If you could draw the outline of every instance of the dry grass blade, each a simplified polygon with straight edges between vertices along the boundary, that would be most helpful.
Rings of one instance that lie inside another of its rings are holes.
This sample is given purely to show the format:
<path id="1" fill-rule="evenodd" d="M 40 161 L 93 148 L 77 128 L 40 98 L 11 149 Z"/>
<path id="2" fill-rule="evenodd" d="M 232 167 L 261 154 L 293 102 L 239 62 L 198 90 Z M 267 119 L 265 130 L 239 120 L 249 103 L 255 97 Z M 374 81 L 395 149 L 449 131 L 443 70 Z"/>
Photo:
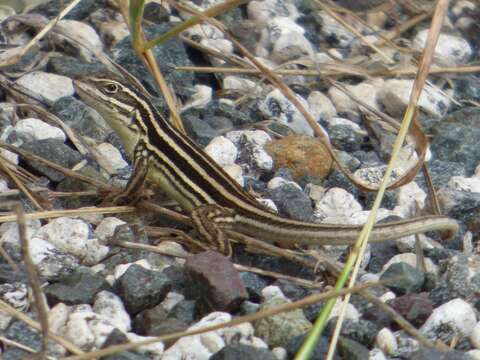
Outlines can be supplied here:
<path id="1" fill-rule="evenodd" d="M 157 64 L 152 51 L 148 48 L 142 48 L 146 42 L 144 35 L 142 31 L 132 31 L 132 28 L 140 28 L 141 22 L 142 19 L 137 19 L 138 23 L 132 24 L 130 20 L 128 0 L 116 0 L 125 22 L 131 30 L 132 36 L 132 44 L 139 57 L 144 63 L 152 74 L 158 85 L 168 107 L 175 126 L 185 134 L 185 130 L 179 114 L 177 110 L 177 103 L 174 96 L 171 92 Z"/>
<path id="2" fill-rule="evenodd" d="M 32 161 L 38 162 L 60 172 L 66 176 L 74 178 L 97 187 L 101 190 L 106 191 L 112 191 L 113 189 L 105 183 L 90 177 L 82 175 L 74 171 L 65 168 L 61 166 L 47 160 L 39 156 L 33 154 L 29 152 L 18 148 L 2 141 L 0 141 L 0 146 L 25 158 Z"/>
<path id="3" fill-rule="evenodd" d="M 6 66 L 11 65 L 16 63 L 34 46 L 55 26 L 57 22 L 69 13 L 81 0 L 74 0 L 63 10 L 60 13 L 57 17 L 52 20 L 39 32 L 32 39 L 27 45 L 13 48 L 4 51 L 0 53 L 0 68 Z"/>
<path id="4" fill-rule="evenodd" d="M 34 298 L 34 304 L 40 321 L 42 336 L 42 350 L 40 356 L 45 358 L 48 348 L 48 334 L 49 330 L 48 319 L 48 309 L 43 292 L 42 292 L 41 287 L 35 266 L 30 255 L 29 242 L 27 238 L 27 229 L 25 215 L 21 203 L 18 202 L 13 204 L 12 209 L 13 207 L 17 219 L 17 223 L 22 256 L 29 284 L 32 290 Z"/>
<path id="5" fill-rule="evenodd" d="M 178 332 L 162 336 L 139 342 L 112 346 L 108 348 L 82 355 L 66 357 L 61 360 L 83 360 L 101 357 L 123 351 L 130 350 L 143 346 L 163 341 L 169 341 L 188 336 L 196 335 L 224 328 L 235 326 L 244 323 L 251 323 L 260 319 L 281 313 L 290 311 L 310 305 L 326 299 L 333 298 L 344 295 L 348 293 L 357 293 L 360 291 L 376 285 L 378 283 L 366 283 L 350 289 L 346 289 L 319 294 L 310 295 L 301 300 L 285 304 L 249 315 L 236 318 L 228 322 L 200 329 L 190 331 Z"/>
<path id="6" fill-rule="evenodd" d="M 50 209 L 53 207 L 46 199 L 43 199 L 28 188 L 15 174 L 7 165 L 7 163 L 0 154 L 0 171 L 6 175 L 18 188 L 21 192 L 25 194 L 35 207 L 40 210 L 44 210 L 45 208 Z"/>
<path id="7" fill-rule="evenodd" d="M 382 301 L 368 292 L 362 290 L 358 293 L 375 306 L 380 308 L 389 316 L 405 331 L 412 336 L 417 339 L 419 343 L 426 347 L 436 348 L 441 351 L 449 351 L 448 347 L 444 343 L 439 340 L 435 343 L 426 337 L 422 334 L 402 316 L 391 307 L 386 304 Z"/>
<path id="8" fill-rule="evenodd" d="M 112 214 L 131 213 L 137 211 L 136 207 L 124 206 L 112 206 L 114 207 L 91 208 L 83 208 L 71 210 L 38 211 L 38 212 L 24 214 L 26 220 L 49 219 L 61 217 L 89 215 L 94 214 Z M 17 217 L 16 215 L 4 215 L 0 217 L 0 223 L 16 221 Z"/>
<path id="9" fill-rule="evenodd" d="M 354 286 L 363 256 L 365 252 L 369 237 L 374 224 L 375 218 L 392 172 L 394 164 L 401 147 L 405 140 L 410 124 L 415 125 L 415 120 L 414 116 L 419 99 L 428 74 L 429 69 L 432 61 L 435 47 L 437 43 L 443 21 L 445 17 L 448 7 L 448 0 L 438 0 L 435 10 L 420 64 L 419 71 L 416 77 L 410 98 L 400 130 L 392 150 L 392 155 L 370 213 L 367 222 L 364 227 L 351 255 L 347 261 L 347 265 L 352 262 L 355 256 L 355 263 L 349 283 L 348 287 Z M 338 318 L 336 327 L 332 337 L 328 354 L 326 359 L 332 359 L 343 320 L 346 312 L 346 307 L 351 295 L 347 294 L 345 297 L 341 312 Z M 308 352 L 313 350 L 310 348 L 302 347 L 303 352 L 299 359 L 304 359 Z M 336 284 L 337 289 L 343 278 Z M 314 335 L 319 335 L 317 331 Z M 311 344 L 308 340 L 306 343 Z"/>
<path id="10" fill-rule="evenodd" d="M 23 350 L 32 354 L 35 354 L 36 352 L 35 350 L 31 348 L 16 341 L 0 336 L 0 343 L 2 343 L 9 346 L 15 347 L 19 349 Z M 45 356 L 46 359 L 51 360 L 56 360 L 56 358 L 49 356 Z"/>
<path id="11" fill-rule="evenodd" d="M 387 55 L 379 48 L 374 44 L 369 42 L 362 34 L 333 11 L 329 6 L 322 2 L 318 0 L 314 0 L 315 4 L 324 11 L 331 17 L 341 24 L 344 28 L 358 37 L 359 40 L 379 54 L 384 60 L 388 64 L 393 64 L 394 60 Z"/>
<path id="12" fill-rule="evenodd" d="M 354 176 L 338 157 L 332 147 L 326 134 L 320 127 L 313 117 L 305 108 L 297 98 L 291 89 L 283 82 L 281 78 L 255 58 L 247 49 L 232 36 L 229 33 L 220 22 L 201 13 L 184 4 L 172 3 L 178 10 L 187 12 L 195 15 L 219 29 L 250 62 L 275 86 L 279 89 L 282 93 L 299 111 L 325 146 L 329 154 L 343 174 L 357 187 L 365 191 L 378 191 L 379 187 L 367 183 Z M 389 186 L 388 189 L 394 188 L 393 186 Z"/>

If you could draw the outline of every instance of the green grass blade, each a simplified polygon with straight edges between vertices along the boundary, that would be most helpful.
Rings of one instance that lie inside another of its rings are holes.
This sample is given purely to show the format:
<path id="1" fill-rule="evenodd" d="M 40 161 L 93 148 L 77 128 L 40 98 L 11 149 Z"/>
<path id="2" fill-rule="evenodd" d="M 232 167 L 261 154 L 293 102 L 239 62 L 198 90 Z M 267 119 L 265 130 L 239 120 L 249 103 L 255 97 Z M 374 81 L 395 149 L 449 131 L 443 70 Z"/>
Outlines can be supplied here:
<path id="1" fill-rule="evenodd" d="M 129 20 L 131 29 L 132 37 L 132 41 L 134 46 L 139 44 L 140 33 L 141 29 L 141 25 L 143 17 L 144 8 L 145 4 L 145 0 L 129 0 Z"/>

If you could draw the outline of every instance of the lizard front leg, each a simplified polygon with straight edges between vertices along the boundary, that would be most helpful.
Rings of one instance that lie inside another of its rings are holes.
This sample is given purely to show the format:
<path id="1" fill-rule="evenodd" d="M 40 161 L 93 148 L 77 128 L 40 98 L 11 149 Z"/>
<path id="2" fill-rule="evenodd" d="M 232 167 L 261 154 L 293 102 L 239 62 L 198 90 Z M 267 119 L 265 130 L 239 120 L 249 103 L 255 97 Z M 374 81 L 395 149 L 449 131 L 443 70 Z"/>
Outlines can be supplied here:
<path id="1" fill-rule="evenodd" d="M 126 203 L 131 204 L 136 202 L 143 195 L 144 184 L 148 174 L 148 155 L 143 142 L 138 142 L 134 149 L 134 159 L 132 175 L 129 179 L 125 189 L 118 193 L 114 194 L 107 200 L 115 204 L 124 204 Z"/>

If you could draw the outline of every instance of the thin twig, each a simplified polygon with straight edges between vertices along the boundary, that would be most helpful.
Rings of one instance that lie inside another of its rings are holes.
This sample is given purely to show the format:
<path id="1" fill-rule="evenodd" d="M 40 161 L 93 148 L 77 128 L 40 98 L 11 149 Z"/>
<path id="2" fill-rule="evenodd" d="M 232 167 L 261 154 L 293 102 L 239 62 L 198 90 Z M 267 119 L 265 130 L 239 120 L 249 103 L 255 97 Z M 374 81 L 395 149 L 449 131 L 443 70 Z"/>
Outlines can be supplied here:
<path id="1" fill-rule="evenodd" d="M 25 265 L 25 268 L 29 284 L 32 290 L 34 299 L 34 304 L 40 321 L 42 336 L 42 350 L 40 356 L 43 357 L 46 355 L 48 348 L 48 334 L 49 330 L 48 319 L 48 309 L 43 292 L 42 292 L 41 287 L 35 266 L 30 255 L 29 242 L 27 236 L 27 229 L 25 215 L 21 203 L 17 202 L 12 206 L 16 215 L 20 243 L 21 245 L 22 258 Z"/>

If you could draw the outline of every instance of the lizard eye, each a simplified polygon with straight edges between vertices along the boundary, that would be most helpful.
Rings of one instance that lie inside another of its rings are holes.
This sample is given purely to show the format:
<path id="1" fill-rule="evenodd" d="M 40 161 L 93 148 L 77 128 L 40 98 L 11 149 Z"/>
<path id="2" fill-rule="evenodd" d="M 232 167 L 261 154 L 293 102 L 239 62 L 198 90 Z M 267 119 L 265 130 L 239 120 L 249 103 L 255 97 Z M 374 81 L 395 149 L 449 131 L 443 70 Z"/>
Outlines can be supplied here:
<path id="1" fill-rule="evenodd" d="M 117 85 L 113 83 L 109 83 L 111 84 L 107 84 L 104 88 L 105 92 L 112 94 L 116 93 L 117 92 L 119 88 L 118 85 Z"/>

